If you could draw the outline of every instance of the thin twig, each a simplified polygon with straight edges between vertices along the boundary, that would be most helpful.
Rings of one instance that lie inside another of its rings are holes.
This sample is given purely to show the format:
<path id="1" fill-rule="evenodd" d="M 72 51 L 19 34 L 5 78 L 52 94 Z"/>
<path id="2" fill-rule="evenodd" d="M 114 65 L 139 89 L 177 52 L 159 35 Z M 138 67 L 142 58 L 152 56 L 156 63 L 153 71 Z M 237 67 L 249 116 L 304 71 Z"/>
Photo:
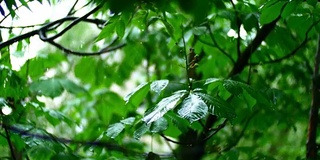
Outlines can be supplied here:
<path id="1" fill-rule="evenodd" d="M 228 151 L 232 148 L 238 144 L 242 137 L 243 137 L 246 130 L 249 125 L 250 122 L 253 118 L 258 112 L 260 110 L 256 110 L 256 111 L 252 113 L 250 117 L 249 116 L 243 127 L 240 133 L 237 137 L 235 141 L 227 147 L 224 149 L 223 148 L 223 152 Z"/>
<path id="2" fill-rule="evenodd" d="M 76 19 L 65 28 L 61 31 L 55 35 L 51 37 L 48 37 L 44 36 L 46 31 L 47 31 L 48 28 L 47 27 L 43 27 L 39 32 L 40 38 L 42 41 L 51 41 L 61 36 L 66 32 L 72 28 L 74 26 L 91 15 L 92 14 L 100 9 L 101 5 L 96 6 L 93 10 L 92 10 L 83 16 Z"/>
<path id="3" fill-rule="evenodd" d="M 72 7 L 69 11 L 67 15 L 68 16 L 75 14 L 74 13 L 74 11 L 73 11 L 75 8 L 79 0 L 76 0 Z"/>
<path id="4" fill-rule="evenodd" d="M 51 28 L 51 27 L 56 25 L 62 22 L 69 21 L 77 19 L 77 17 L 67 17 L 60 19 L 46 24 L 46 25 L 38 29 L 28 32 L 24 34 L 20 35 L 8 40 L 1 43 L 0 44 L 0 49 L 1 49 L 10 45 L 11 45 L 16 42 L 20 41 L 24 39 L 29 38 L 35 35 L 40 34 L 39 32 L 45 28 Z M 82 19 L 82 21 L 90 23 L 93 23 L 97 25 L 97 26 L 102 25 L 106 22 L 106 21 L 98 19 Z"/>
<path id="5" fill-rule="evenodd" d="M 201 142 L 206 142 L 208 140 L 222 129 L 225 127 L 228 121 L 226 118 L 222 124 L 221 124 L 216 128 L 210 130 L 213 130 L 213 132 L 203 139 L 202 138 Z"/>
<path id="6" fill-rule="evenodd" d="M 42 23 L 44 24 L 38 24 L 23 26 L 0 26 L 0 28 L 5 29 L 18 29 L 33 28 L 38 26 L 42 26 L 46 24 L 47 23 Z"/>
<path id="7" fill-rule="evenodd" d="M 185 57 L 185 62 L 186 72 L 186 76 L 189 89 L 191 90 L 192 86 L 192 84 L 190 80 L 189 73 L 188 75 L 189 71 L 189 67 L 188 56 L 186 49 L 186 43 L 184 37 L 184 31 L 185 30 L 181 29 L 182 34 L 183 48 L 183 53 Z M 183 28 L 182 26 L 181 28 Z"/>
<path id="8" fill-rule="evenodd" d="M 50 141 L 64 143 L 68 143 L 84 145 L 91 146 L 96 146 L 105 147 L 111 150 L 115 150 L 124 152 L 128 152 L 128 150 L 120 146 L 112 144 L 107 142 L 97 141 L 84 141 L 74 140 L 63 138 L 56 137 L 52 135 L 47 135 L 34 133 L 30 133 L 31 130 L 24 130 L 17 127 L 11 126 L 9 126 L 2 124 L 3 128 L 4 128 L 8 131 L 9 130 L 12 132 L 19 134 L 20 136 L 31 137 L 38 139 L 40 139 Z"/>
<path id="9" fill-rule="evenodd" d="M 120 44 L 116 46 L 108 48 L 109 49 L 105 49 L 101 51 L 95 52 L 81 52 L 75 51 L 68 49 L 57 43 L 53 41 L 49 41 L 47 42 L 61 50 L 62 51 L 67 54 L 70 54 L 80 56 L 92 56 L 99 55 L 110 52 L 111 51 L 113 51 L 121 48 L 125 46 L 127 44 Z"/>
<path id="10" fill-rule="evenodd" d="M 223 49 L 222 49 L 216 41 L 214 37 L 209 24 L 206 24 L 206 26 L 209 32 L 209 35 L 211 39 L 214 44 L 215 47 L 229 59 L 230 59 L 230 61 L 234 64 L 235 64 L 235 60 L 230 56 L 232 55 L 230 55 Z"/>
<path id="11" fill-rule="evenodd" d="M 181 145 L 191 146 L 196 144 L 200 144 L 207 141 L 209 139 L 214 135 L 220 131 L 221 129 L 225 127 L 228 121 L 229 120 L 225 119 L 224 122 L 217 127 L 213 129 L 212 130 L 211 128 L 212 132 L 204 138 L 199 140 L 197 139 L 191 142 L 185 143 L 187 142 L 182 142 L 173 140 L 167 137 L 163 134 L 160 134 L 160 136 L 164 138 L 166 140 L 173 143 Z"/>

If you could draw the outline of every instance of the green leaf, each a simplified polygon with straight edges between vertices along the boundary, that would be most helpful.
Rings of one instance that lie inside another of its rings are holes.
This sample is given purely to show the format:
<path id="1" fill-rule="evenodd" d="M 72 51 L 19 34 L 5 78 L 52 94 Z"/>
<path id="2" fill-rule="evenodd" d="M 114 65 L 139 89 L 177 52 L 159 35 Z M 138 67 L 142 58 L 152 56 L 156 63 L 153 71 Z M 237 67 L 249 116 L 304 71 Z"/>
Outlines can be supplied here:
<path id="1" fill-rule="evenodd" d="M 33 82 L 30 86 L 30 90 L 33 92 L 35 92 L 41 95 L 47 96 L 52 98 L 60 96 L 64 90 L 64 89 L 60 83 L 59 79 L 51 78 L 50 79 L 42 80 L 37 82 Z"/>
<path id="2" fill-rule="evenodd" d="M 62 87 L 70 93 L 75 94 L 84 93 L 88 92 L 82 87 L 81 87 L 70 80 L 66 79 L 59 79 L 59 81 Z"/>
<path id="3" fill-rule="evenodd" d="M 242 88 L 238 82 L 230 80 L 225 80 L 223 84 L 224 88 L 232 94 L 236 96 L 238 96 L 243 93 L 243 92 Z"/>
<path id="4" fill-rule="evenodd" d="M 115 29 L 117 29 L 117 31 L 118 33 L 118 29 L 120 32 L 121 30 L 116 28 L 117 26 L 116 24 L 117 24 L 116 22 L 118 17 L 114 18 L 114 16 L 106 25 L 101 31 L 95 40 L 95 42 L 97 42 L 103 39 L 107 38 L 111 38 L 113 36 Z"/>
<path id="5" fill-rule="evenodd" d="M 62 113 L 58 111 L 50 109 L 43 109 L 45 110 L 44 114 L 46 118 L 49 122 L 50 123 L 54 126 L 55 126 L 61 123 L 62 122 L 64 122 L 70 126 L 72 126 L 74 123 L 71 119 Z"/>
<path id="6" fill-rule="evenodd" d="M 126 125 L 132 125 L 134 123 L 135 119 L 135 117 L 130 117 L 125 119 L 124 119 L 120 121 L 122 123 Z"/>
<path id="7" fill-rule="evenodd" d="M 243 23 L 244 29 L 248 32 L 255 28 L 256 29 L 260 28 L 259 27 L 258 19 L 257 17 L 259 16 L 255 15 L 257 14 L 251 13 L 247 15 L 246 16 Z"/>
<path id="8" fill-rule="evenodd" d="M 257 90 L 254 88 L 248 85 L 244 84 L 241 85 L 241 86 L 252 98 L 256 99 L 257 102 L 264 105 L 268 106 L 272 106 L 272 105 L 267 96 L 268 95 L 263 94 L 258 90 Z"/>
<path id="9" fill-rule="evenodd" d="M 126 27 L 124 21 L 121 19 L 119 19 L 116 26 L 116 32 L 120 39 L 124 36 Z"/>
<path id="10" fill-rule="evenodd" d="M 46 159 L 50 159 L 55 153 L 55 151 L 49 147 L 48 146 L 44 146 L 38 145 L 40 146 L 36 146 L 32 147 L 29 151 L 28 149 L 28 156 L 30 160 L 37 160 L 41 159 L 45 160 Z"/>
<path id="11" fill-rule="evenodd" d="M 266 24 L 271 22 L 277 18 L 280 15 L 282 7 L 287 3 L 283 1 L 269 1 L 262 9 L 260 17 L 260 23 L 262 24 Z"/>
<path id="12" fill-rule="evenodd" d="M 169 80 L 156 80 L 158 81 L 153 81 L 150 86 L 151 91 L 153 91 L 159 94 L 160 92 L 166 88 L 169 83 Z"/>
<path id="13" fill-rule="evenodd" d="M 136 139 L 140 139 L 143 134 L 144 134 L 149 130 L 150 126 L 151 125 L 148 125 L 145 123 L 141 121 L 142 122 L 139 122 L 136 126 L 136 128 L 134 132 L 134 138 Z"/>
<path id="14" fill-rule="evenodd" d="M 188 127 L 190 123 L 187 120 L 180 117 L 175 113 L 173 112 L 168 112 L 164 117 L 170 122 L 177 128 L 182 132 L 186 132 L 188 131 Z"/>
<path id="15" fill-rule="evenodd" d="M 306 0 L 308 4 L 312 6 L 316 6 L 316 5 L 318 1 L 316 0 Z"/>
<path id="16" fill-rule="evenodd" d="M 236 114 L 234 109 L 231 105 L 222 99 L 218 97 L 214 97 L 204 93 L 199 92 L 195 92 L 194 94 L 201 98 L 209 107 L 209 113 L 213 115 L 217 115 L 219 117 L 223 117 L 228 119 L 232 119 L 235 118 Z"/>
<path id="17" fill-rule="evenodd" d="M 141 84 L 137 87 L 131 92 L 126 96 L 125 95 L 124 99 L 126 102 L 126 104 L 130 103 L 136 106 L 139 106 L 142 101 L 143 101 L 150 89 L 150 83 L 145 83 Z"/>
<path id="18" fill-rule="evenodd" d="M 265 91 L 266 94 L 270 99 L 274 105 L 276 105 L 278 101 L 278 99 L 283 97 L 283 92 L 279 91 L 281 90 L 273 89 L 269 89 Z"/>
<path id="19" fill-rule="evenodd" d="M 50 79 L 42 80 L 41 80 L 37 82 L 33 82 L 30 86 L 30 90 L 33 92 L 35 92 L 41 95 L 47 96 L 53 98 L 61 95 L 65 88 L 68 92 L 75 94 L 86 92 L 83 88 L 77 85 L 71 81 L 66 79 L 54 78 L 48 78 Z"/>
<path id="20" fill-rule="evenodd" d="M 27 8 L 31 11 L 31 10 L 28 5 L 28 3 L 24 0 L 19 0 L 21 4 Z"/>
<path id="21" fill-rule="evenodd" d="M 168 128 L 168 123 L 166 119 L 162 117 L 163 118 L 161 118 L 157 120 L 152 123 L 151 122 L 150 131 L 152 133 L 160 133 L 164 131 Z"/>
<path id="22" fill-rule="evenodd" d="M 215 78 L 208 78 L 207 80 L 206 78 L 204 85 L 208 85 L 212 83 L 219 82 L 223 81 L 221 80 L 223 79 Z"/>
<path id="23" fill-rule="evenodd" d="M 50 159 L 55 160 L 53 159 L 58 160 L 56 159 L 64 160 L 77 160 L 82 159 L 80 157 L 73 155 L 75 154 L 69 153 L 59 152 L 61 153 L 59 153 L 55 155 Z"/>
<path id="24" fill-rule="evenodd" d="M 207 30 L 207 28 L 202 26 L 200 27 L 194 27 L 192 30 L 192 31 L 194 34 L 199 36 L 205 34 Z"/>
<path id="25" fill-rule="evenodd" d="M 192 93 L 190 93 L 187 98 L 185 98 L 181 104 L 181 108 L 179 108 L 178 113 L 181 117 L 186 119 L 190 121 L 190 123 L 191 123 L 205 117 L 207 115 L 208 111 L 208 107 L 204 101 L 198 96 Z"/>
<path id="26" fill-rule="evenodd" d="M 55 54 L 48 53 L 44 54 L 41 54 L 34 58 L 29 60 L 25 63 L 21 69 L 21 71 L 30 71 L 27 73 L 22 73 L 24 74 L 28 74 L 32 80 L 36 80 L 43 76 L 47 70 L 48 71 L 50 69 L 55 67 L 63 62 L 66 58 L 67 57 L 62 54 Z"/>
<path id="27" fill-rule="evenodd" d="M 21 98 L 26 96 L 28 91 L 26 85 L 26 80 L 18 76 L 17 72 L 12 70 L 8 67 L 3 65 L 0 65 L 0 97 L 4 97 Z"/>
<path id="28" fill-rule="evenodd" d="M 22 150 L 26 147 L 26 143 L 24 138 L 17 134 L 11 134 L 10 137 L 11 141 L 13 142 L 16 150 L 19 151 L 24 151 Z"/>
<path id="29" fill-rule="evenodd" d="M 81 58 L 79 62 L 75 65 L 74 72 L 76 77 L 80 79 L 82 82 L 89 83 L 95 80 L 96 75 L 95 74 L 97 61 L 92 57 L 83 57 L 85 58 Z"/>
<path id="30" fill-rule="evenodd" d="M 163 24 L 164 24 L 167 31 L 169 35 L 173 38 L 175 38 L 174 35 L 174 28 L 168 21 L 164 20 L 162 20 Z"/>
<path id="31" fill-rule="evenodd" d="M 17 6 L 15 0 L 6 0 L 5 3 L 9 11 L 12 18 L 14 18 L 16 14 L 14 9 L 11 7 L 14 6 L 16 7 Z"/>
<path id="32" fill-rule="evenodd" d="M 285 18 L 295 11 L 295 10 L 299 4 L 298 1 L 294 0 L 290 1 L 289 1 L 285 7 L 281 15 L 284 19 Z"/>
<path id="33" fill-rule="evenodd" d="M 160 156 L 158 154 L 151 152 L 149 152 L 146 158 L 146 160 L 161 160 Z"/>
<path id="34" fill-rule="evenodd" d="M 241 96 L 239 95 L 243 94 L 243 91 L 247 91 L 245 92 L 247 93 L 259 103 L 264 105 L 267 106 L 272 106 L 272 105 L 266 94 L 264 94 L 260 91 L 244 83 L 239 82 L 231 80 L 225 80 L 223 84 L 223 85 L 225 88 L 227 90 L 232 94 L 236 96 Z"/>
<path id="35" fill-rule="evenodd" d="M 158 103 L 157 102 L 156 106 L 147 111 L 145 115 L 142 120 L 148 124 L 149 124 L 157 120 L 170 110 L 174 109 L 181 101 L 181 99 L 188 93 L 186 90 L 182 90 L 177 92 L 176 92 L 172 95 L 163 99 Z"/>
<path id="36" fill-rule="evenodd" d="M 113 139 L 115 138 L 124 130 L 125 126 L 123 123 L 117 123 L 110 125 L 107 130 L 106 133 L 107 136 Z"/>

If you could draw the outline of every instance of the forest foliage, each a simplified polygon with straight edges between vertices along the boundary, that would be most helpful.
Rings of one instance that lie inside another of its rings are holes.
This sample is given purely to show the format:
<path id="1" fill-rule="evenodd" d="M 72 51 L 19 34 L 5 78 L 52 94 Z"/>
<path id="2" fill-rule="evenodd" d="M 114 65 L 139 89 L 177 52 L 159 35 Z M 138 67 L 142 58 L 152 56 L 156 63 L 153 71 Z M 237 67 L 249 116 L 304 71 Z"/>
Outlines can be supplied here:
<path id="1" fill-rule="evenodd" d="M 318 115 L 320 103 L 319 83 L 320 43 L 319 37 L 320 25 L 320 3 L 316 0 L 226 0 L 220 1 L 200 0 L 160 0 L 94 0 L 87 1 L 75 0 L 64 17 L 49 19 L 40 24 L 21 26 L 15 26 L 14 22 L 19 20 L 19 10 L 26 8 L 31 12 L 38 9 L 31 7 L 31 3 L 39 3 L 44 6 L 48 3 L 52 7 L 61 5 L 63 1 L 51 0 L 45 1 L 5 0 L 0 3 L 0 105 L 1 109 L 0 122 L 0 159 L 141 159 L 155 160 L 161 159 L 316 159 L 319 155 L 317 139 L 319 139 Z M 35 45 L 35 38 L 43 42 L 34 56 L 30 56 L 28 50 Z M 23 64 L 15 69 L 17 59 L 24 60 Z M 5 23 L 8 19 L 12 22 L 10 26 Z"/>

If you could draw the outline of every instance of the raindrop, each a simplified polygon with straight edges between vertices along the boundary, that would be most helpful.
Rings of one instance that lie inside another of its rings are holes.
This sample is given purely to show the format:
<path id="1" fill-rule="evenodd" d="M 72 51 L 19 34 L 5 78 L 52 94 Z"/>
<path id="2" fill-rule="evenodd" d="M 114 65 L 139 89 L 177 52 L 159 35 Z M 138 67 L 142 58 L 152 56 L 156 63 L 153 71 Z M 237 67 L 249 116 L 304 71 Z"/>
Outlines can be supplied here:
<path id="1" fill-rule="evenodd" d="M 12 108 L 8 107 L 10 106 L 4 105 L 6 106 L 2 107 L 2 110 L 1 110 L 4 115 L 8 115 L 12 113 Z"/>

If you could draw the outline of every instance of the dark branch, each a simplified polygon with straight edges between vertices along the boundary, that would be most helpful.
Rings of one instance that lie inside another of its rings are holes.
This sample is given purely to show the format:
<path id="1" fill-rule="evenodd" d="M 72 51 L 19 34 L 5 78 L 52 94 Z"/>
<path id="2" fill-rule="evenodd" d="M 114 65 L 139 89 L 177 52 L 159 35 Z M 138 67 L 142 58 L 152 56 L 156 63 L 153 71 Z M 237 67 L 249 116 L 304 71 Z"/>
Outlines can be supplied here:
<path id="1" fill-rule="evenodd" d="M 222 129 L 225 127 L 228 121 L 226 118 L 223 123 L 218 126 L 218 127 L 210 130 L 214 131 L 206 137 L 202 140 L 200 141 L 205 142 L 208 140 Z"/>
<path id="2" fill-rule="evenodd" d="M 0 43 L 0 49 L 8 46 L 16 42 L 20 41 L 24 39 L 29 38 L 35 35 L 39 35 L 40 39 L 47 42 L 61 50 L 67 54 L 71 54 L 81 56 L 90 56 L 99 55 L 112 51 L 116 50 L 125 46 L 125 44 L 120 44 L 113 46 L 116 42 L 116 40 L 112 42 L 111 43 L 108 47 L 101 50 L 102 51 L 94 52 L 79 52 L 68 49 L 64 47 L 60 44 L 56 42 L 54 42 L 54 39 L 59 37 L 63 35 L 66 31 L 72 28 L 72 24 L 76 25 L 75 24 L 79 23 L 80 21 L 90 23 L 96 24 L 98 28 L 102 28 L 106 21 L 98 19 L 89 19 L 86 17 L 90 14 L 86 14 L 85 16 L 79 18 L 77 17 L 66 17 L 46 24 L 42 27 L 41 28 L 21 35 L 8 40 L 4 42 Z M 62 31 L 55 35 L 55 36 L 47 38 L 46 33 L 51 30 L 55 29 L 64 22 L 66 22 L 67 21 L 73 21 L 71 24 Z M 91 12 L 95 11 L 96 10 L 92 10 Z"/>
<path id="3" fill-rule="evenodd" d="M 32 25 L 20 26 L 0 26 L 0 28 L 5 29 L 13 29 L 18 28 L 22 29 L 27 28 L 33 28 L 38 26 L 42 26 L 46 24 L 45 23 L 43 24 L 36 24 Z"/>
<path id="4" fill-rule="evenodd" d="M 47 31 L 49 27 L 49 26 L 45 25 L 47 26 L 42 27 L 41 31 L 40 29 L 39 31 L 40 39 L 43 41 L 50 41 L 54 40 L 59 37 L 63 35 L 63 34 L 69 30 L 74 26 L 80 22 L 85 19 L 92 14 L 100 9 L 100 5 L 99 5 L 92 10 L 83 16 L 76 19 L 70 24 L 60 32 L 57 34 L 53 36 L 48 38 L 49 37 L 43 37 L 44 33 L 42 32 L 47 32 Z"/>
<path id="5" fill-rule="evenodd" d="M 50 28 L 50 29 L 54 26 L 63 22 L 70 21 L 77 19 L 79 19 L 76 17 L 66 17 L 61 19 L 48 23 L 44 26 L 39 29 L 35 30 L 29 32 L 18 36 L 1 43 L 0 44 L 0 49 L 1 49 L 10 45 L 11 45 L 16 42 L 20 41 L 24 39 L 29 38 L 40 33 L 44 34 L 44 32 L 39 32 L 42 30 L 44 30 L 44 28 Z M 103 25 L 106 21 L 98 19 L 83 19 L 82 21 L 90 23 L 96 24 L 98 27 Z"/>
<path id="6" fill-rule="evenodd" d="M 75 13 L 74 10 L 76 6 L 77 5 L 79 0 L 76 0 L 72 7 L 69 11 L 67 15 L 68 16 L 70 16 L 74 14 Z"/>
<path id="7" fill-rule="evenodd" d="M 52 135 L 46 135 L 42 134 L 30 133 L 31 130 L 25 130 L 17 127 L 5 125 L 3 123 L 2 125 L 5 129 L 9 130 L 14 133 L 18 134 L 21 136 L 30 137 L 43 140 L 57 142 L 61 143 L 76 144 L 84 145 L 89 146 L 97 146 L 106 148 L 110 150 L 113 150 L 122 152 L 126 153 L 130 152 L 134 152 L 127 149 L 118 145 L 112 144 L 107 142 L 95 141 L 82 141 L 74 140 L 63 138 L 56 137 Z"/>
<path id="8" fill-rule="evenodd" d="M 318 35 L 318 43 L 317 50 L 315 56 L 314 71 L 313 75 L 312 88 L 312 101 L 309 113 L 308 135 L 307 139 L 306 150 L 307 148 L 306 155 L 306 159 L 317 159 L 318 155 L 318 145 L 316 141 L 317 141 L 317 134 L 319 114 L 320 98 L 319 100 L 320 94 L 320 75 L 319 71 L 320 61 L 320 35 Z"/>
<path id="9" fill-rule="evenodd" d="M 17 134 L 24 137 L 30 137 L 35 138 L 41 140 L 54 142 L 58 143 L 69 144 L 74 144 L 88 146 L 94 146 L 106 148 L 108 150 L 113 151 L 117 151 L 121 152 L 126 155 L 142 157 L 147 157 L 148 153 L 144 153 L 138 152 L 128 148 L 118 145 L 107 142 L 99 141 L 85 141 L 75 140 L 57 137 L 48 133 L 47 134 L 49 135 L 34 133 L 30 132 L 34 129 L 32 128 L 27 130 L 19 128 L 19 127 L 5 125 L 5 124 L 0 124 L 0 126 L 2 125 L 2 127 L 13 133 Z M 175 156 L 170 153 L 166 153 L 162 154 L 157 154 L 162 158 L 169 158 Z"/>
<path id="10" fill-rule="evenodd" d="M 102 51 L 94 52 L 79 52 L 68 49 L 64 47 L 60 44 L 54 41 L 57 38 L 63 35 L 64 34 L 74 26 L 81 22 L 86 22 L 96 24 L 98 28 L 102 28 L 106 22 L 106 21 L 98 19 L 88 19 L 89 16 L 95 12 L 100 9 L 101 5 L 99 5 L 83 16 L 81 17 L 66 17 L 49 23 L 45 24 L 41 27 L 40 28 L 30 32 L 21 35 L 8 40 L 4 42 L 0 43 L 0 49 L 9 46 L 14 43 L 20 41 L 24 39 L 29 38 L 35 35 L 39 35 L 40 39 L 45 42 L 47 42 L 61 50 L 67 54 L 71 54 L 81 56 L 87 56 L 100 55 L 123 47 L 126 44 L 119 44 L 115 46 L 111 46 L 116 42 L 114 40 L 108 47 L 101 50 Z M 65 22 L 67 21 L 73 21 L 68 26 L 61 31 L 55 35 L 51 37 L 47 37 L 47 32 L 55 29 Z M 74 8 L 76 4 L 76 2 L 73 7 Z M 30 26 L 25 26 L 28 27 L 32 27 Z M 71 13 L 72 9 L 69 13 Z"/>
<path id="11" fill-rule="evenodd" d="M 125 46 L 127 44 L 120 44 L 116 46 L 104 49 L 100 51 L 96 52 L 81 52 L 73 51 L 64 47 L 61 45 L 53 41 L 49 41 L 47 42 L 61 50 L 62 51 L 67 54 L 70 54 L 80 56 L 92 56 L 99 55 L 112 51 L 116 50 Z"/>
<path id="12" fill-rule="evenodd" d="M 250 63 L 250 65 L 260 65 L 267 64 L 278 63 L 295 55 L 300 49 L 304 47 L 309 40 L 309 36 L 308 35 L 309 33 L 315 25 L 317 25 L 320 21 L 318 21 L 314 23 L 307 29 L 307 31 L 305 35 L 305 39 L 293 50 L 288 54 L 280 58 L 270 61 L 258 62 L 254 63 Z"/>
<path id="13" fill-rule="evenodd" d="M 38 34 L 39 30 L 35 30 L 30 32 L 29 32 L 13 38 L 8 40 L 1 43 L 0 44 L 0 50 L 5 47 L 7 47 L 11 45 L 16 42 L 23 40 L 27 38 L 29 38 L 33 36 Z"/>
<path id="14" fill-rule="evenodd" d="M 246 48 L 241 55 L 237 60 L 232 70 L 229 75 L 229 77 L 231 77 L 240 73 L 245 67 L 248 63 L 249 60 L 251 56 L 266 38 L 274 28 L 275 28 L 276 24 L 280 18 L 280 16 L 268 24 L 262 26 L 262 28 L 258 31 L 256 36 L 253 40 Z"/>
<path id="15" fill-rule="evenodd" d="M 237 53 L 238 57 L 240 56 L 241 52 L 240 48 L 241 44 L 240 29 L 241 25 L 241 21 L 238 14 L 238 10 L 237 10 L 235 5 L 233 1 L 231 0 L 230 0 L 230 4 L 231 3 L 235 13 L 235 17 L 237 28 L 237 36 L 238 34 L 237 41 L 237 45 L 236 43 L 237 49 Z"/>
<path id="16" fill-rule="evenodd" d="M 225 127 L 228 121 L 227 119 L 225 120 L 224 121 L 224 122 L 215 128 L 210 130 L 213 131 L 208 135 L 202 139 L 198 140 L 197 139 L 191 142 L 181 142 L 173 140 L 167 137 L 163 134 L 160 134 L 160 136 L 164 138 L 167 141 L 177 144 L 181 145 L 192 146 L 198 144 L 202 144 L 202 143 L 207 141 L 209 139 L 214 135 L 220 131 L 221 129 Z"/>

